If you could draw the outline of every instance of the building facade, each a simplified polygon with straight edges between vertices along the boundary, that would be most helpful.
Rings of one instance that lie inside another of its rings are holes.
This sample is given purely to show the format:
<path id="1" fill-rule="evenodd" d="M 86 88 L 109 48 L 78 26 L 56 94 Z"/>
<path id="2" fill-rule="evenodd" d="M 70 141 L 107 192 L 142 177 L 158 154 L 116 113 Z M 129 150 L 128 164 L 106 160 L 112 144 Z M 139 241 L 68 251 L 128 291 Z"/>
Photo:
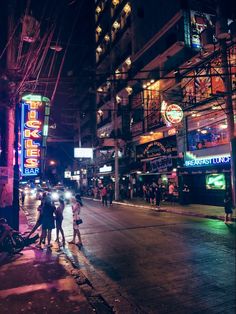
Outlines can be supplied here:
<path id="1" fill-rule="evenodd" d="M 162 1 L 151 1 L 147 4 L 142 1 L 96 1 L 96 52 L 97 86 L 97 130 L 98 144 L 96 152 L 96 177 L 105 183 L 114 178 L 114 104 L 116 102 L 119 128 L 118 132 L 120 153 L 119 163 L 120 185 L 128 192 L 126 196 L 141 196 L 143 184 L 159 183 L 167 188 L 171 182 L 175 185 L 180 200 L 184 184 L 190 187 L 191 202 L 222 205 L 224 192 L 230 185 L 230 161 L 231 151 L 227 121 L 229 121 L 226 111 L 226 101 L 222 94 L 226 92 L 224 77 L 225 73 L 222 58 L 222 40 L 226 43 L 227 64 L 230 74 L 231 91 L 235 91 L 235 22 L 230 15 L 230 10 L 217 17 L 216 9 L 205 0 L 200 4 L 196 1 L 173 1 L 166 3 Z M 213 182 L 221 182 L 217 189 Z M 235 111 L 235 100 L 231 93 L 233 104 Z M 235 112 L 230 114 L 232 119 Z"/>

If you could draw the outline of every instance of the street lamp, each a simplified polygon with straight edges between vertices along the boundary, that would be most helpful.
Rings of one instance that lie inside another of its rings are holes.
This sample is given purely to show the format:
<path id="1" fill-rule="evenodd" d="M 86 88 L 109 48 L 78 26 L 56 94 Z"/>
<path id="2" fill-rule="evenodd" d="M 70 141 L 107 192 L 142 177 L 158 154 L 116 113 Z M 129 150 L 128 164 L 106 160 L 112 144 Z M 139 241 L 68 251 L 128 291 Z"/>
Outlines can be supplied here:
<path id="1" fill-rule="evenodd" d="M 50 160 L 49 163 L 50 166 L 52 166 L 56 165 L 56 162 L 54 160 Z"/>

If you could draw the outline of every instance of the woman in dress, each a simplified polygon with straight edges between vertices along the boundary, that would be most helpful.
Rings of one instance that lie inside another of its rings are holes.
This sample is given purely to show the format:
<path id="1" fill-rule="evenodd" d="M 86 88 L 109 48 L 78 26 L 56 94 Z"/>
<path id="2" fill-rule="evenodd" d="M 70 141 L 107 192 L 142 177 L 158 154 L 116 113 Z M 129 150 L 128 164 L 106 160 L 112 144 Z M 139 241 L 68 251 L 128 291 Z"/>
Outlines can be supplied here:
<path id="1" fill-rule="evenodd" d="M 64 232 L 62 226 L 63 217 L 63 213 L 65 206 L 64 200 L 60 198 L 59 201 L 59 205 L 56 209 L 56 242 L 60 243 L 59 238 L 59 233 L 61 233 L 62 237 L 62 243 L 64 247 L 65 245 L 65 239 Z"/>
<path id="2" fill-rule="evenodd" d="M 75 244 L 79 246 L 82 246 L 81 235 L 80 236 L 79 226 L 81 222 L 80 217 L 80 212 L 82 204 L 81 198 L 79 194 L 78 193 L 75 197 L 75 200 L 74 198 L 72 206 L 73 220 L 73 240 L 68 243 L 71 244 Z M 76 243 L 76 235 L 78 238 L 79 242 Z"/>

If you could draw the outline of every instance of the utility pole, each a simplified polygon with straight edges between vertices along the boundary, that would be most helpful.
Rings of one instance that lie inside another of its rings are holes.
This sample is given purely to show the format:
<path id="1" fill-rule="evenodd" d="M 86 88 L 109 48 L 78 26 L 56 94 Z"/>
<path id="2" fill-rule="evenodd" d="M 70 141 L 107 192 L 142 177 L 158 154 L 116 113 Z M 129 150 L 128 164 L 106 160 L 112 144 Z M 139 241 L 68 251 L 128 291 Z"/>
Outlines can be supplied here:
<path id="1" fill-rule="evenodd" d="M 228 135 L 230 143 L 231 168 L 231 182 L 232 196 L 234 207 L 236 204 L 236 141 L 235 132 L 234 115 L 232 95 L 232 83 L 230 75 L 228 60 L 226 39 L 221 39 L 223 40 L 220 40 L 221 51 L 222 67 L 223 78 L 225 93 L 226 115 L 228 131 Z"/>
<path id="2" fill-rule="evenodd" d="M 113 105 L 113 125 L 114 135 L 114 139 L 115 157 L 114 155 L 115 160 L 114 164 L 115 168 L 114 170 L 115 176 L 115 199 L 116 201 L 119 200 L 119 152 L 118 133 L 118 121 L 117 112 L 118 112 L 116 95 L 115 82 L 115 74 L 112 80 L 112 85 Z"/>
<path id="3" fill-rule="evenodd" d="M 228 136 L 230 144 L 231 168 L 231 185 L 233 205 L 236 206 L 236 138 L 235 134 L 234 113 L 232 95 L 232 87 L 231 72 L 229 69 L 228 55 L 227 42 L 227 34 L 228 33 L 224 34 L 225 27 L 227 24 L 227 18 L 223 14 L 224 3 L 220 0 L 217 7 L 218 22 L 220 31 L 222 28 L 223 32 L 215 35 L 218 37 L 221 52 L 222 70 L 222 75 L 224 86 L 225 109 L 226 113 L 227 125 Z"/>

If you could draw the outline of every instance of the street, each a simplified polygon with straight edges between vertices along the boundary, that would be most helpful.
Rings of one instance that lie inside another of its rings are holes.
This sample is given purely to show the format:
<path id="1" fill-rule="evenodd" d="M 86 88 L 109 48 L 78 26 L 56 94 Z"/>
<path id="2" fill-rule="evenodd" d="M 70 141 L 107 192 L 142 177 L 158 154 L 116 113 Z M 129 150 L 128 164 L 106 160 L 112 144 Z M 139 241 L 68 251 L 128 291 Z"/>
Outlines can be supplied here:
<path id="1" fill-rule="evenodd" d="M 74 245 L 66 245 L 64 251 L 73 263 L 82 270 L 85 275 L 93 285 L 109 303 L 128 301 L 133 308 L 133 312 L 148 313 L 235 313 L 235 225 L 225 225 L 222 221 L 190 217 L 168 213 L 161 213 L 146 209 L 114 205 L 110 207 L 102 207 L 100 202 L 86 200 L 81 211 L 81 217 L 84 222 L 81 226 L 81 230 L 83 245 L 81 251 Z M 72 239 L 71 207 L 69 205 L 65 208 L 63 225 L 67 241 Z M 30 224 L 34 223 L 36 215 L 36 208 L 39 201 L 31 200 L 26 198 L 24 209 L 27 211 Z M 124 313 L 131 312 L 124 307 Z"/>

